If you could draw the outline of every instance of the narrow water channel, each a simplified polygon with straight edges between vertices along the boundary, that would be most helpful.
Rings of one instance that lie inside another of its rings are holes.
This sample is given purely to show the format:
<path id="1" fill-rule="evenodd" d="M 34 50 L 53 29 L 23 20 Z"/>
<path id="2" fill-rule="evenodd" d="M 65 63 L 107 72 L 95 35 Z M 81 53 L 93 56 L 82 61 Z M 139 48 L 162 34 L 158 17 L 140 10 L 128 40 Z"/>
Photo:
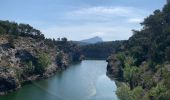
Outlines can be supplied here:
<path id="1" fill-rule="evenodd" d="M 26 85 L 22 88 L 15 92 L 9 94 L 5 96 L 0 96 L 0 100 L 117 100 L 117 97 L 115 93 L 117 87 L 116 86 L 114 82 L 109 79 L 106 75 L 106 69 L 107 63 L 103 60 L 85 60 L 80 63 L 72 65 L 65 71 L 58 73 L 54 76 L 48 79 L 43 80 L 39 81 L 33 82 L 33 84 Z"/>

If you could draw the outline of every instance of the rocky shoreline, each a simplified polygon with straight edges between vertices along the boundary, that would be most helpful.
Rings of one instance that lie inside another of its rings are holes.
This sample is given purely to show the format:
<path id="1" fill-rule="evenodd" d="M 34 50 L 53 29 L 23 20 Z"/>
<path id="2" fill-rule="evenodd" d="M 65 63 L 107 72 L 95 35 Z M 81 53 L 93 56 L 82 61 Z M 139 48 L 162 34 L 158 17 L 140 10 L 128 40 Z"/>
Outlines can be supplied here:
<path id="1" fill-rule="evenodd" d="M 38 41 L 37 40 L 30 37 L 20 37 L 16 39 L 14 39 L 11 44 L 8 36 L 1 36 L 0 41 L 0 95 L 5 95 L 9 93 L 17 90 L 23 86 L 24 84 L 29 83 L 36 80 L 49 78 L 49 77 L 53 76 L 56 72 L 61 71 L 62 71 L 67 68 L 72 61 L 72 56 L 67 53 L 66 53 L 61 50 L 57 50 L 56 48 L 58 47 L 50 47 L 48 44 L 47 46 L 44 40 Z M 39 62 L 44 63 L 44 61 L 39 60 L 38 56 L 39 58 L 40 53 L 46 54 L 48 56 L 45 58 L 48 58 L 50 62 L 48 64 L 43 70 L 39 68 L 41 68 L 41 66 L 39 66 Z"/>

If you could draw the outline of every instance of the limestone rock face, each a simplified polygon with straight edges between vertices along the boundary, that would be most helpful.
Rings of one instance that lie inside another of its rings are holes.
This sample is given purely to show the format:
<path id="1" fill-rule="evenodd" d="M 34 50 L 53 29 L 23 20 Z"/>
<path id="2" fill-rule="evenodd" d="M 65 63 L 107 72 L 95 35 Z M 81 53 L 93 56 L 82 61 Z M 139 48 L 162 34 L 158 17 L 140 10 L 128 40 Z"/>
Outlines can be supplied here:
<path id="1" fill-rule="evenodd" d="M 17 89 L 21 87 L 22 83 L 29 81 L 37 80 L 37 79 L 50 77 L 52 75 L 56 72 L 60 70 L 62 70 L 68 67 L 70 60 L 68 54 L 64 53 L 63 54 L 61 61 L 62 65 L 60 66 L 57 65 L 56 61 L 56 57 L 59 51 L 60 52 L 61 52 L 54 47 L 54 48 L 47 46 L 43 40 L 39 41 L 36 40 L 30 37 L 20 37 L 14 40 L 12 44 L 9 42 L 8 37 L 0 37 L 0 95 L 3 95 L 7 93 Z M 30 69 L 27 68 L 29 67 L 28 64 L 30 60 L 31 62 L 31 68 L 35 68 L 38 55 L 39 52 L 47 53 L 51 62 L 45 70 L 43 74 L 40 75 L 39 73 L 27 73 Z"/>

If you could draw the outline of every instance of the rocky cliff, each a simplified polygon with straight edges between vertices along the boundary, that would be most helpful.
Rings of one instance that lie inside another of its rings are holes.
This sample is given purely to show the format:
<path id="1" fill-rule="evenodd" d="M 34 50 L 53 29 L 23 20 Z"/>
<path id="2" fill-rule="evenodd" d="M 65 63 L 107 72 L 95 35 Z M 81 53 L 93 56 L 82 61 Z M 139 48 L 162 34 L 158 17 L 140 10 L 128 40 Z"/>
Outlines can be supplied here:
<path id="1" fill-rule="evenodd" d="M 3 95 L 7 93 L 17 89 L 21 87 L 23 83 L 29 82 L 43 78 L 47 78 L 53 75 L 56 71 L 61 71 L 67 68 L 69 64 L 70 63 L 74 61 L 80 61 L 80 56 L 79 49 L 77 45 L 69 41 L 67 41 L 67 38 L 62 38 L 57 40 L 53 39 L 47 39 L 41 32 L 41 31 L 34 28 L 28 24 L 19 23 L 7 21 L 4 21 L 0 20 L 0 95 Z"/>
<path id="2" fill-rule="evenodd" d="M 68 54 L 59 49 L 57 49 L 57 45 L 53 47 L 51 47 L 45 43 L 45 40 L 38 40 L 31 37 L 23 37 L 13 38 L 12 39 L 10 35 L 4 35 L 0 37 L 0 95 L 3 95 L 7 93 L 22 87 L 22 83 L 35 80 L 42 78 L 46 78 L 49 77 L 55 73 L 55 72 L 60 71 L 68 67 L 68 66 L 71 61 L 72 56 Z M 39 55 L 44 55 L 42 56 Z"/>

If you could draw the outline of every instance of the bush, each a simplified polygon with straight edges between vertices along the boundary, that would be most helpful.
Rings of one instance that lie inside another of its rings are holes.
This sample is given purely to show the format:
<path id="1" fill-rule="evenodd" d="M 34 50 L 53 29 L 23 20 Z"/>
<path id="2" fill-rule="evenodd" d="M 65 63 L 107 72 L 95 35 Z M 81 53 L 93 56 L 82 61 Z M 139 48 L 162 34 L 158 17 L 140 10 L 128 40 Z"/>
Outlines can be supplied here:
<path id="1" fill-rule="evenodd" d="M 34 73 L 35 69 L 33 65 L 32 61 L 28 61 L 27 63 L 26 61 L 26 66 L 25 70 L 24 70 L 26 74 L 30 74 L 29 75 Z"/>
<path id="2" fill-rule="evenodd" d="M 144 90 L 143 89 L 141 86 L 137 86 L 136 89 L 135 87 L 131 93 L 131 97 L 134 99 L 132 100 L 140 100 Z"/>
<path id="3" fill-rule="evenodd" d="M 152 99 L 157 100 L 159 100 L 160 96 L 166 92 L 166 88 L 163 84 L 159 83 L 158 85 L 157 83 L 157 86 L 152 88 L 150 91 L 149 95 L 151 96 L 148 96 Z"/>
<path id="4" fill-rule="evenodd" d="M 135 88 L 132 90 L 130 90 L 130 87 L 128 85 L 124 84 L 122 86 L 117 89 L 116 93 L 119 99 L 122 100 L 140 100 L 143 98 L 141 97 L 143 93 L 143 88 L 139 86 Z"/>
<path id="5" fill-rule="evenodd" d="M 125 60 L 125 67 L 123 71 L 124 72 L 124 76 L 123 74 L 125 80 L 129 83 L 131 89 L 133 89 L 135 85 L 137 85 L 138 72 L 139 68 L 135 66 L 133 66 L 135 61 L 133 58 L 129 57 Z"/>
<path id="6" fill-rule="evenodd" d="M 45 72 L 46 68 L 50 65 L 48 64 L 51 64 L 51 62 L 47 54 L 45 53 L 40 53 L 37 59 L 37 64 L 35 68 L 35 71 L 40 74 L 43 74 L 41 73 Z"/>
<path id="7" fill-rule="evenodd" d="M 120 100 L 131 100 L 130 91 L 129 85 L 128 87 L 126 84 L 123 84 L 122 86 L 117 89 L 116 93 L 117 95 Z"/>
<path id="8" fill-rule="evenodd" d="M 116 57 L 116 58 L 122 62 L 123 64 L 126 58 L 124 53 L 121 52 L 117 54 Z"/>

